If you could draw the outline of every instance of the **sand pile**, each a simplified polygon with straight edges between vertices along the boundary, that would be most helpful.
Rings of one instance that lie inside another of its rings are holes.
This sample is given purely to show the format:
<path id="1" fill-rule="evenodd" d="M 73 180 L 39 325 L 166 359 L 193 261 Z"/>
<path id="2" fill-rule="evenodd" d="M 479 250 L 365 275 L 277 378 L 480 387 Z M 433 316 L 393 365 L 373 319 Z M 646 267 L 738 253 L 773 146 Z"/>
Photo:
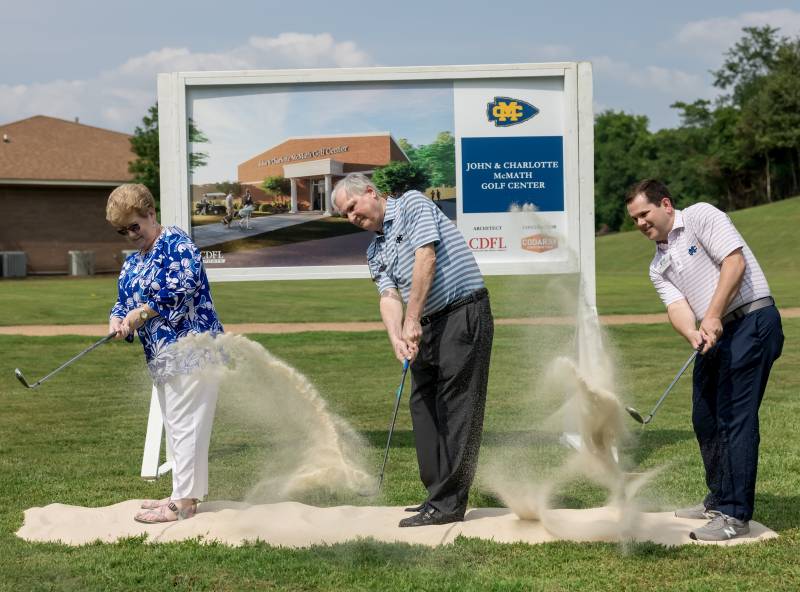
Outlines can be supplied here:
<path id="1" fill-rule="evenodd" d="M 137 499 L 98 509 L 55 504 L 26 510 L 24 524 L 16 534 L 25 540 L 80 545 L 95 541 L 112 542 L 134 536 L 146 535 L 148 542 L 170 542 L 200 538 L 207 542 L 215 541 L 234 546 L 258 540 L 277 546 L 300 548 L 318 544 L 331 544 L 367 538 L 385 542 L 401 542 L 434 546 L 452 543 L 458 535 L 502 542 L 524 542 L 533 544 L 559 540 L 542 522 L 521 520 L 507 508 L 469 509 L 464 522 L 438 526 L 399 529 L 397 522 L 408 514 L 398 507 L 342 506 L 323 508 L 291 502 L 250 506 L 240 502 L 210 502 L 201 504 L 198 514 L 189 520 L 159 525 L 145 525 L 134 522 L 132 517 L 139 504 Z M 640 526 L 631 540 L 650 541 L 669 546 L 698 543 L 689 539 L 689 532 L 704 522 L 676 518 L 670 513 L 645 513 L 640 516 Z M 619 523 L 618 509 L 605 507 L 582 510 L 549 510 L 550 519 L 574 533 L 597 531 L 597 525 Z M 750 536 L 715 544 L 732 545 L 758 541 L 778 537 L 774 532 L 753 521 Z M 616 541 L 613 537 L 596 536 L 593 540 Z"/>

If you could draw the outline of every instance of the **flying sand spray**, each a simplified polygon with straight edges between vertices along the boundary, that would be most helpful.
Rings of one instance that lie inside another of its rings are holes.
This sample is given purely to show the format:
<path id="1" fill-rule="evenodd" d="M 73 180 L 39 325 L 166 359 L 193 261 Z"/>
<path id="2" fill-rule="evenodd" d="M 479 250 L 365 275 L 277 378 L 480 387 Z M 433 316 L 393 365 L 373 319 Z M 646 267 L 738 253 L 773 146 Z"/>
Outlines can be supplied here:
<path id="1" fill-rule="evenodd" d="M 262 468 L 263 476 L 247 495 L 249 501 L 278 501 L 306 491 L 321 490 L 362 493 L 375 490 L 375 478 L 364 468 L 365 442 L 346 421 L 328 409 L 327 403 L 314 386 L 304 375 L 272 354 L 261 345 L 240 335 L 225 334 L 215 337 L 204 334 L 187 337 L 176 343 L 175 356 L 188 356 L 202 360 L 202 373 L 209 373 L 209 378 L 220 380 L 219 411 L 229 414 L 238 426 L 244 426 L 254 434 L 254 445 L 262 437 L 271 451 Z"/>

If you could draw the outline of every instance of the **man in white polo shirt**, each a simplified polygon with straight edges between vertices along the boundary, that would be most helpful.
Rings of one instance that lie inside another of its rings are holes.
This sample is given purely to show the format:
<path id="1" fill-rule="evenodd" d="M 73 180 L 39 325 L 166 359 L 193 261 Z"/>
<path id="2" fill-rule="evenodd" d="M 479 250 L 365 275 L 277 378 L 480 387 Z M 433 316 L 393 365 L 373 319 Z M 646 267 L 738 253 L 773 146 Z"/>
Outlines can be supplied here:
<path id="1" fill-rule="evenodd" d="M 753 514 L 759 440 L 758 412 L 773 362 L 780 356 L 784 339 L 780 316 L 771 296 L 766 279 L 753 254 L 726 214 L 708 203 L 698 203 L 681 210 L 675 209 L 668 187 L 655 180 L 646 179 L 633 186 L 626 197 L 627 210 L 641 232 L 656 243 L 656 253 L 650 265 L 650 278 L 666 307 L 671 324 L 698 352 L 693 373 L 692 421 L 705 469 L 708 493 L 701 505 L 676 511 L 676 516 L 710 520 L 707 524 L 689 534 L 695 540 L 725 540 L 749 533 L 749 521 Z"/>

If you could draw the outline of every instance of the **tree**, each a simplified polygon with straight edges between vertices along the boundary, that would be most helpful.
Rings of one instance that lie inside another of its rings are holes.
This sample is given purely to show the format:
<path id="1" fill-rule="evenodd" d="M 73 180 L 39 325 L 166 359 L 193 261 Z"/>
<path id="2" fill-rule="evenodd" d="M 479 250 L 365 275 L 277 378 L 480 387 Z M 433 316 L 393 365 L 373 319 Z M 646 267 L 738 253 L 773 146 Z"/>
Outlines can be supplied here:
<path id="1" fill-rule="evenodd" d="M 143 116 L 142 127 L 137 126 L 130 140 L 132 151 L 137 155 L 137 159 L 130 162 L 128 170 L 133 176 L 133 182 L 143 184 L 151 191 L 158 205 L 160 198 L 160 180 L 158 122 L 158 114 L 157 105 L 152 105 L 148 111 L 148 115 Z"/>
<path id="2" fill-rule="evenodd" d="M 160 176 L 158 108 L 157 104 L 148 108 L 148 114 L 143 117 L 143 126 L 137 126 L 130 140 L 132 150 L 137 158 L 129 163 L 129 171 L 133 176 L 133 182 L 144 184 L 152 192 L 158 207 L 160 203 Z M 194 124 L 190 118 L 188 124 L 188 136 L 190 144 L 189 161 L 189 169 L 190 173 L 207 164 L 208 154 L 200 152 L 193 152 L 193 144 L 205 143 L 209 140 Z"/>
<path id="3" fill-rule="evenodd" d="M 430 186 L 455 186 L 455 141 L 453 135 L 448 131 L 441 131 L 437 136 L 433 143 L 415 147 L 404 138 L 398 139 L 398 145 L 402 148 L 409 160 L 427 173 L 430 180 Z"/>
<path id="4" fill-rule="evenodd" d="M 761 27 L 743 27 L 744 36 L 730 49 L 725 54 L 726 58 L 721 68 L 712 72 L 714 76 L 714 86 L 724 90 L 731 89 L 731 94 L 720 97 L 723 103 L 729 101 L 736 105 L 741 106 L 757 91 L 759 79 L 769 74 L 775 64 L 778 48 L 785 42 L 785 38 L 777 38 L 778 29 L 767 26 Z"/>
<path id="5" fill-rule="evenodd" d="M 742 107 L 739 131 L 754 151 L 763 157 L 765 165 L 764 178 L 767 201 L 772 201 L 774 169 L 783 162 L 790 172 L 792 180 L 792 191 L 798 191 L 798 176 L 795 164 L 795 155 L 800 156 L 800 80 L 797 74 L 800 70 L 800 39 L 793 42 L 784 41 L 776 52 L 771 73 L 761 78 L 757 90 Z"/>
<path id="6" fill-rule="evenodd" d="M 608 110 L 598 115 L 595 120 L 595 142 L 595 222 L 598 229 L 620 230 L 624 219 L 624 196 L 629 187 L 645 175 L 645 164 L 650 158 L 651 143 L 647 117 L 634 115 Z"/>
<path id="7" fill-rule="evenodd" d="M 595 122 L 595 213 L 597 226 L 615 230 L 628 224 L 620 204 L 622 194 L 630 183 L 642 177 L 657 177 L 670 187 L 680 208 L 700 200 L 713 203 L 729 211 L 783 198 L 800 189 L 800 37 L 792 40 L 778 36 L 778 29 L 770 27 L 744 28 L 742 38 L 727 51 L 721 68 L 714 72 L 714 85 L 724 92 L 714 101 L 677 102 L 671 106 L 680 110 L 680 126 L 649 133 L 645 117 L 607 111 L 598 115 Z"/>
<path id="8" fill-rule="evenodd" d="M 429 173 L 431 186 L 446 186 L 451 187 L 455 186 L 455 140 L 452 134 L 447 131 L 438 133 L 435 141 L 431 144 L 419 146 L 415 152 L 413 161 Z"/>
<path id="9" fill-rule="evenodd" d="M 290 181 L 282 176 L 272 176 L 264 179 L 260 187 L 267 193 L 277 196 L 284 196 L 289 194 L 291 190 L 291 185 Z"/>
<path id="10" fill-rule="evenodd" d="M 400 162 L 396 161 L 375 170 L 373 174 L 372 179 L 376 186 L 381 192 L 394 195 L 403 193 L 409 190 L 415 189 L 423 192 L 430 184 L 430 178 L 427 172 L 423 168 L 412 162 Z"/>
<path id="11" fill-rule="evenodd" d="M 233 181 L 223 181 L 215 184 L 217 191 L 227 194 L 229 193 L 234 196 L 238 196 L 242 194 L 242 186 L 239 182 Z"/>
<path id="12" fill-rule="evenodd" d="M 413 161 L 414 156 L 417 149 L 405 138 L 398 138 L 398 144 L 399 146 L 410 160 Z"/>

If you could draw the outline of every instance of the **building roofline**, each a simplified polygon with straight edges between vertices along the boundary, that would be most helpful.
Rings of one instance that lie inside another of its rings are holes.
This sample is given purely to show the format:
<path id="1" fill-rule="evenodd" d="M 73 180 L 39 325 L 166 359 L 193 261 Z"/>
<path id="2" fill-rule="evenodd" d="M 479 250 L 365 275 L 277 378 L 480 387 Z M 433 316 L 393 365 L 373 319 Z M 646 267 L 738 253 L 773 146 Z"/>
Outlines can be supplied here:
<path id="1" fill-rule="evenodd" d="M 382 136 L 387 136 L 391 137 L 391 133 L 387 131 L 381 132 L 370 132 L 362 133 L 340 134 L 319 135 L 307 136 L 295 136 L 289 137 L 274 145 L 278 146 L 283 143 L 292 140 L 326 139 L 337 138 L 365 137 Z"/>
<path id="2" fill-rule="evenodd" d="M 79 180 L 64 180 L 10 179 L 4 179 L 0 178 L 0 185 L 15 185 L 56 186 L 107 187 L 113 187 L 132 182 L 130 179 L 126 180 L 93 180 L 89 181 Z"/>
<path id="3" fill-rule="evenodd" d="M 245 163 L 250 161 L 265 153 L 270 151 L 287 142 L 295 140 L 309 140 L 322 139 L 345 138 L 370 137 L 387 136 L 397 147 L 401 152 L 407 161 L 410 162 L 410 159 L 404 150 L 389 131 L 373 132 L 346 134 L 318 135 L 310 136 L 294 136 L 286 138 L 273 146 L 253 156 L 238 164 L 237 166 L 241 166 Z"/>
<path id="4" fill-rule="evenodd" d="M 9 126 L 14 125 L 34 119 L 41 118 L 56 120 L 62 123 L 65 123 L 106 132 L 113 133 L 125 136 L 129 138 L 133 136 L 133 134 L 100 127 L 57 117 L 46 115 L 38 114 L 29 117 L 14 121 L 0 124 L 0 128 L 4 128 Z"/>

